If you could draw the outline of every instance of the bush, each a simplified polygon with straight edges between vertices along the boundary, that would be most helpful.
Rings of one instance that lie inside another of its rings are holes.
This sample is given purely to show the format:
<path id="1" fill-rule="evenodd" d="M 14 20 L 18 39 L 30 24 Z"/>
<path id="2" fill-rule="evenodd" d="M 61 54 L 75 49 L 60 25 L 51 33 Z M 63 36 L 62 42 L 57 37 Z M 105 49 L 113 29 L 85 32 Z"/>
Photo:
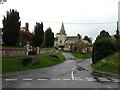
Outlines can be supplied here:
<path id="1" fill-rule="evenodd" d="M 25 57 L 24 59 L 23 57 L 22 66 L 31 66 L 35 65 L 39 63 L 39 61 L 31 57 Z"/>
<path id="2" fill-rule="evenodd" d="M 94 44 L 92 56 L 93 63 L 95 63 L 95 62 L 100 60 L 111 54 L 113 54 L 115 51 L 115 45 L 112 40 L 107 38 L 105 38 L 97 40 Z"/>

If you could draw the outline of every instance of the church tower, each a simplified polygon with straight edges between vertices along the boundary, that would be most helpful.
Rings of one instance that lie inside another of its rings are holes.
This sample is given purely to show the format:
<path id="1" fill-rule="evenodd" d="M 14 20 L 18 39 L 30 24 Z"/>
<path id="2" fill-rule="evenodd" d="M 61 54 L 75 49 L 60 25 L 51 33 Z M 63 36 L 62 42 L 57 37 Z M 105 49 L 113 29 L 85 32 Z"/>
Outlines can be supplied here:
<path id="1" fill-rule="evenodd" d="M 65 45 L 66 37 L 67 35 L 65 31 L 64 24 L 62 22 L 61 28 L 59 32 L 59 33 L 56 34 L 56 46 L 61 46 Z"/>

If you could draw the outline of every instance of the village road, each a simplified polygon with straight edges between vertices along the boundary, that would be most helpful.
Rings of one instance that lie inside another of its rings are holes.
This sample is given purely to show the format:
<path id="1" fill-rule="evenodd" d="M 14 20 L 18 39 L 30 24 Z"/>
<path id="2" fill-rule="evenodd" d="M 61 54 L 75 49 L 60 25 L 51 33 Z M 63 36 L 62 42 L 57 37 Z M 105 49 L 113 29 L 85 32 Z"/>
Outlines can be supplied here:
<path id="1" fill-rule="evenodd" d="M 101 76 L 96 76 L 92 74 L 94 70 L 92 69 L 90 65 L 92 62 L 92 60 L 90 59 L 80 60 L 82 59 L 77 59 L 71 55 L 71 53 L 66 52 L 62 52 L 65 56 L 67 60 L 64 63 L 57 65 L 45 68 L 37 69 L 33 70 L 23 71 L 16 72 L 6 73 L 2 75 L 2 87 L 5 88 L 94 88 L 98 90 L 100 88 L 108 88 L 112 90 L 115 90 L 112 88 L 118 88 L 119 83 L 116 78 L 109 79 L 109 78 Z"/>

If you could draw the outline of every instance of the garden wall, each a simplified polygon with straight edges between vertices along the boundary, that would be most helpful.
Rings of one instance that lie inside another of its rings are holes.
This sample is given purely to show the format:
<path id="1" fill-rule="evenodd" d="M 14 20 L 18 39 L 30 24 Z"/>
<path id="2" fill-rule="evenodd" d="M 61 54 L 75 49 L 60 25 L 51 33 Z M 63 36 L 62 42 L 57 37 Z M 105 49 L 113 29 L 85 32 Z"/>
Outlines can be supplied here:
<path id="1" fill-rule="evenodd" d="M 2 52 L 2 57 L 12 57 L 23 56 L 27 56 L 28 54 L 28 53 L 27 49 L 22 48 L 24 49 L 20 48 L 21 49 L 15 48 L 2 48 L 1 50 L 0 48 L 0 52 Z M 55 51 L 55 49 L 40 49 L 39 52 L 39 54 L 48 54 L 56 52 Z"/>
<path id="2" fill-rule="evenodd" d="M 40 49 L 39 52 L 41 54 L 48 54 L 56 52 L 55 51 L 55 49 Z"/>
<path id="3" fill-rule="evenodd" d="M 1 52 L 2 50 L 2 57 L 11 57 L 22 56 L 26 56 L 27 54 L 27 50 L 25 49 L 12 48 L 4 48 L 0 49 Z"/>

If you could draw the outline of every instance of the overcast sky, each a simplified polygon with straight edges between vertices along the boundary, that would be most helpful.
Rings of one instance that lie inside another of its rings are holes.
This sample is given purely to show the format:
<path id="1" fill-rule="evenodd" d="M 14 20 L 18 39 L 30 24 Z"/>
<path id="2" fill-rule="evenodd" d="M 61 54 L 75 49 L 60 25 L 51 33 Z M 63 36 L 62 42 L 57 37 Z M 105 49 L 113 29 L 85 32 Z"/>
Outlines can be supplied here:
<path id="1" fill-rule="evenodd" d="M 86 35 L 90 37 L 95 38 L 100 32 L 100 31 L 104 29 L 104 30 L 108 31 L 111 35 L 115 34 L 116 27 L 116 23 L 118 20 L 118 1 L 120 1 L 120 0 L 7 0 L 7 2 L 3 4 L 0 4 L 0 27 L 2 27 L 2 23 L 3 15 L 6 15 L 6 11 L 8 11 L 11 9 L 15 9 L 20 13 L 21 23 L 22 28 L 26 22 L 28 22 L 30 31 L 32 32 L 36 23 L 36 22 L 40 22 L 42 21 L 44 26 L 44 30 L 45 30 L 49 27 L 51 27 L 52 30 L 55 34 L 58 33 L 61 27 L 61 23 L 63 22 L 65 27 L 66 32 L 68 36 L 74 36 L 78 34 L 78 33 L 82 35 L 83 38 Z M 89 24 L 91 23 L 98 23 L 96 24 Z M 102 24 L 105 23 L 108 22 L 107 24 Z"/>

